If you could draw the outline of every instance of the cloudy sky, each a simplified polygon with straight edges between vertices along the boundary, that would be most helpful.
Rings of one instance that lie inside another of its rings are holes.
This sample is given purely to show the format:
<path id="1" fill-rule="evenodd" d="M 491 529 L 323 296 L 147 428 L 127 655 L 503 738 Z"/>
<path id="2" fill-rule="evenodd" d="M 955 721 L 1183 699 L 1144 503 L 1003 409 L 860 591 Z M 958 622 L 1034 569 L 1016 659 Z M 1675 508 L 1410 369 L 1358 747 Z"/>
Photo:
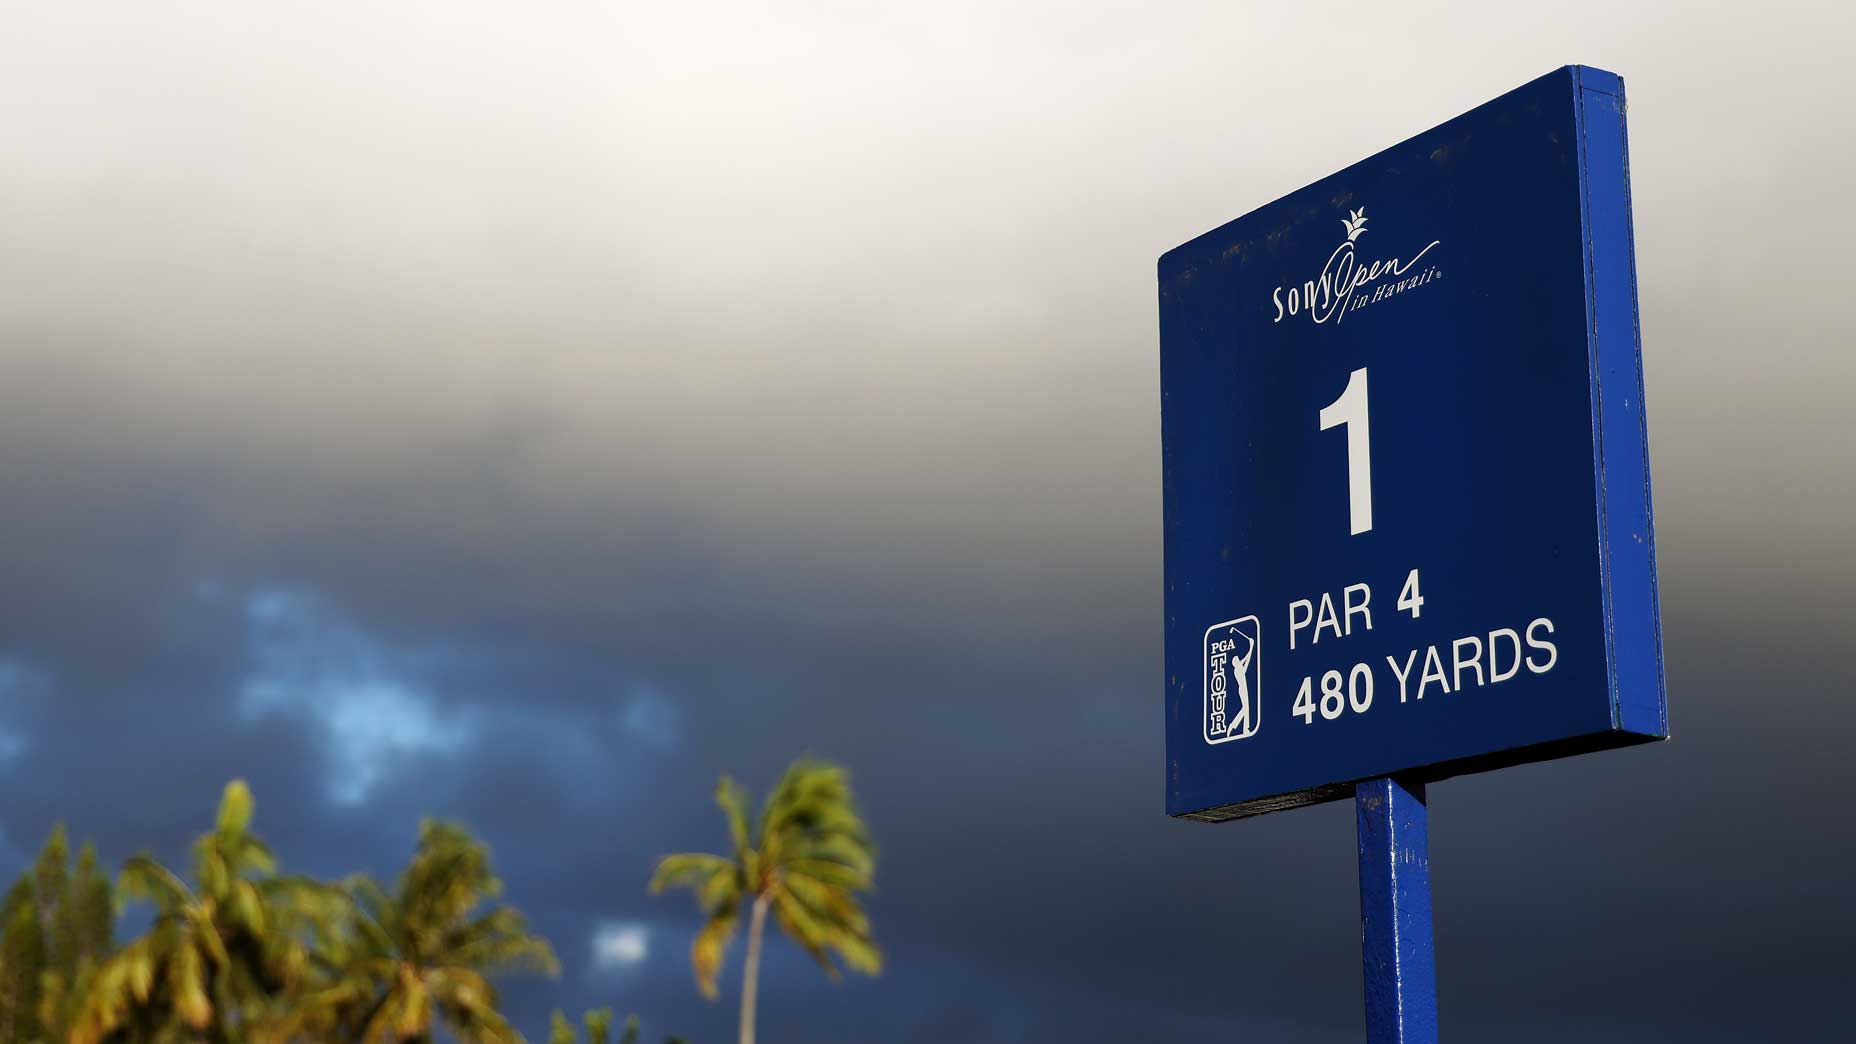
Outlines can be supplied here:
<path id="1" fill-rule="evenodd" d="M 97 3 L 0 3 L 0 873 L 19 867 L 59 816 L 116 860 L 146 845 L 177 859 L 230 776 L 252 779 L 262 831 L 293 868 L 323 874 L 397 868 L 424 813 L 459 818 L 491 841 L 510 890 L 564 955 L 560 980 L 509 983 L 510 1003 L 532 1035 L 554 1005 L 641 1011 L 651 1032 L 726 1040 L 734 1007 L 700 1000 L 685 959 L 697 916 L 686 898 L 644 895 L 654 855 L 724 843 L 709 795 L 721 770 L 763 787 L 802 750 L 850 762 L 884 851 L 874 916 L 892 964 L 884 977 L 832 986 L 788 946 L 771 946 L 762 1029 L 768 1041 L 1357 1041 L 1362 1028 L 1352 809 L 1341 804 L 1213 827 L 1162 815 L 1159 429 L 1154 261 L 1165 249 L 1569 61 L 1612 68 L 1626 78 L 1673 742 L 1441 783 L 1431 790 L 1443 1031 L 1465 1041 L 1822 1039 L 1847 1028 L 1855 729 L 1848 633 L 1856 566 L 1848 272 L 1852 23 L 1831 4 L 1111 3 Z"/>

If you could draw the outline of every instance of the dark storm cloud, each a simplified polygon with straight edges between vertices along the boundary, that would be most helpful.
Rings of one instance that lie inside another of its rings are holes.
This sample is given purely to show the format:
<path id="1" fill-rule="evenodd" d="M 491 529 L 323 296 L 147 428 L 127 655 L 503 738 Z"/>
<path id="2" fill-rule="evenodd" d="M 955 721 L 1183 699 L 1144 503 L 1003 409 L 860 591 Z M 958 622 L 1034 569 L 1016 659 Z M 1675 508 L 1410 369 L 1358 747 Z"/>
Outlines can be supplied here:
<path id="1" fill-rule="evenodd" d="M 262 830 L 295 868 L 390 873 L 427 813 L 462 819 L 491 839 L 512 895 L 563 951 L 564 979 L 509 987 L 531 1032 L 552 1004 L 636 1007 L 660 1030 L 724 1039 L 733 1013 L 698 1001 L 683 958 L 695 918 L 686 899 L 643 896 L 653 856 L 723 843 L 709 794 L 723 769 L 762 787 L 804 749 L 851 760 L 885 853 L 875 917 L 894 963 L 884 979 L 830 987 L 791 949 L 773 947 L 764 1002 L 767 1039 L 901 1040 L 1358 1039 L 1352 815 L 1341 805 L 1211 829 L 1160 816 L 1158 438 L 1152 259 L 1173 244 L 1568 60 L 1611 66 L 1629 77 L 1640 277 L 1675 743 L 1438 784 L 1433 790 L 1438 932 L 1446 1031 L 1475 1040 L 1823 1037 L 1856 921 L 1846 890 L 1851 668 L 1843 658 L 1852 511 L 1837 202 L 1851 163 L 1821 117 L 1856 101 L 1832 28 L 1791 9 L 1732 17 L 1652 6 L 1499 13 L 1484 6 L 1169 11 L 1108 3 L 1092 9 L 925 8 L 917 14 L 745 5 L 727 15 L 514 6 L 474 23 L 443 10 L 316 7 L 282 21 L 229 4 L 180 16 L 107 6 L 18 12 L 0 55 L 0 647 L 0 855 L 17 864 L 58 815 L 117 858 L 146 845 L 176 859 L 230 775 L 253 779 Z M 643 954 L 600 959 L 601 932 L 630 932 Z"/>

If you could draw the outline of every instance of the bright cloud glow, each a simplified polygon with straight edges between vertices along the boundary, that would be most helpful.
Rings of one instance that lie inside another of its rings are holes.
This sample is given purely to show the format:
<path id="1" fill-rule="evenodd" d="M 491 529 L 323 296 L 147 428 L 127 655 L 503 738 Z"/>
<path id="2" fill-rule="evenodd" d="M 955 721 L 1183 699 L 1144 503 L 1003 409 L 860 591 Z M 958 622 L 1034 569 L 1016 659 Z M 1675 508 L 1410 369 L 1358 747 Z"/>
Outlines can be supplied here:
<path id="1" fill-rule="evenodd" d="M 467 716 L 442 717 L 428 698 L 390 681 L 370 681 L 332 694 L 321 715 L 332 739 L 333 771 L 328 781 L 331 797 L 339 803 L 352 805 L 361 803 L 376 783 L 380 782 L 397 756 L 420 753 L 457 751 L 469 742 L 473 733 Z"/>
<path id="2" fill-rule="evenodd" d="M 397 762 L 411 755 L 458 752 L 475 738 L 475 717 L 466 711 L 447 710 L 421 684 L 418 658 L 394 654 L 352 627 L 330 617 L 313 597 L 299 591 L 271 590 L 255 594 L 246 601 L 252 667 L 240 692 L 240 710 L 246 720 L 255 722 L 277 715 L 309 721 L 321 730 L 327 757 L 325 786 L 332 802 L 357 806 L 390 775 Z"/>
<path id="3" fill-rule="evenodd" d="M 592 940 L 593 963 L 598 967 L 609 969 L 636 966 L 648 957 L 649 930 L 643 925 L 627 922 L 607 922 L 598 926 Z"/>

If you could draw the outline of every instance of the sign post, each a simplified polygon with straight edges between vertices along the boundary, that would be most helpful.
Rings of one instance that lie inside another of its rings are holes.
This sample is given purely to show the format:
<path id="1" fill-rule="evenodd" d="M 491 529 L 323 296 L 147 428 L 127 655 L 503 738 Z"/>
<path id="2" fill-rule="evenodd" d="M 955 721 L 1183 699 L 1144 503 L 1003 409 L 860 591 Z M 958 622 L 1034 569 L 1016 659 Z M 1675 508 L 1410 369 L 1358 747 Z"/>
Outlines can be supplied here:
<path id="1" fill-rule="evenodd" d="M 1424 785 L 1450 776 L 1659 740 L 1667 729 L 1633 255 L 1623 82 L 1614 74 L 1575 65 L 1556 71 L 1171 250 L 1159 262 L 1165 562 L 1167 813 L 1180 818 L 1222 821 L 1353 796 L 1357 802 L 1368 1023 L 1372 1041 L 1434 1041 L 1436 1033 Z"/>
<path id="2" fill-rule="evenodd" d="M 1357 784 L 1355 796 L 1360 868 L 1361 920 L 1368 1044 L 1433 1044 L 1437 1039 L 1437 1008 L 1428 851 L 1428 816 L 1423 783 L 1405 784 L 1388 776 Z"/>

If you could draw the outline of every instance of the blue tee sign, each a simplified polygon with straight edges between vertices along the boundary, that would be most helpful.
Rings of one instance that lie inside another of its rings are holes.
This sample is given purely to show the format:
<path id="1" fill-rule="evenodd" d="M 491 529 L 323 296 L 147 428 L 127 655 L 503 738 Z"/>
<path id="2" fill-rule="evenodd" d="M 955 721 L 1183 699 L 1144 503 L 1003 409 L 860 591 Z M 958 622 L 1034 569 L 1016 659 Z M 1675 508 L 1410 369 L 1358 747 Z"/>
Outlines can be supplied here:
<path id="1" fill-rule="evenodd" d="M 1167 252 L 1159 261 L 1165 524 L 1167 812 L 1215 821 L 1354 795 L 1355 782 L 1399 773 L 1416 781 L 1664 738 L 1667 733 L 1637 321 L 1622 81 L 1601 70 L 1568 66 Z"/>

